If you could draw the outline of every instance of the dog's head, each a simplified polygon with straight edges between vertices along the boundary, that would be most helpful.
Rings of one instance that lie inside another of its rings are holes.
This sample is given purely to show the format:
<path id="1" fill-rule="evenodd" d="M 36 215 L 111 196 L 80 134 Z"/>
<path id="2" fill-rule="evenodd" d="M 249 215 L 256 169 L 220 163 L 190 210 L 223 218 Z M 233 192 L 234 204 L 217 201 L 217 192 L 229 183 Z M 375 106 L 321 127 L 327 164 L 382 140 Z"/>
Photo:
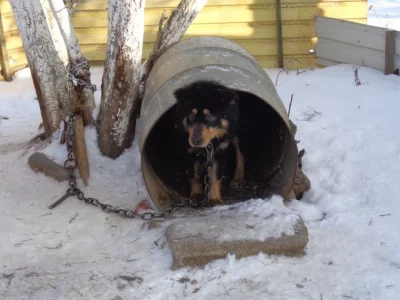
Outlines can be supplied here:
<path id="1" fill-rule="evenodd" d="M 174 95 L 177 100 L 177 110 L 178 126 L 184 129 L 189 135 L 189 144 L 193 147 L 206 147 L 210 141 L 216 138 L 220 138 L 226 135 L 231 135 L 236 129 L 236 124 L 238 121 L 239 113 L 237 104 L 238 96 L 235 91 L 215 82 L 205 81 L 199 81 L 174 91 Z"/>

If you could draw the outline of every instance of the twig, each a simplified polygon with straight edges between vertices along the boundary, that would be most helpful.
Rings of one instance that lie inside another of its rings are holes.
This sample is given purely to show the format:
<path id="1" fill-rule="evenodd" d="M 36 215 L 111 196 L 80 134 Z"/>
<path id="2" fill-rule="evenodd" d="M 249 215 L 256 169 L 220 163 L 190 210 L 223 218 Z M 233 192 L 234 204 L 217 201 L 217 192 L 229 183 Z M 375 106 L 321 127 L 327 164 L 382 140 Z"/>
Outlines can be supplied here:
<path id="1" fill-rule="evenodd" d="M 28 277 L 39 276 L 39 273 L 35 272 L 31 272 L 25 275 L 24 276 L 24 277 Z"/>
<path id="2" fill-rule="evenodd" d="M 69 222 L 70 224 L 75 220 L 78 215 L 79 214 L 74 214 L 76 215 L 72 217 Z"/>
<path id="3" fill-rule="evenodd" d="M 296 75 L 297 75 L 308 72 L 308 71 L 312 71 L 315 69 L 313 68 L 309 68 L 302 71 L 299 71 L 298 67 L 297 70 Z"/>
<path id="4" fill-rule="evenodd" d="M 361 84 L 361 82 L 358 75 L 358 71 L 359 67 L 356 65 L 354 65 L 353 68 L 355 78 L 355 82 L 356 86 L 362 85 Z"/>
<path id="5" fill-rule="evenodd" d="M 321 112 L 316 111 L 316 110 L 309 106 L 309 110 L 304 113 L 302 114 L 304 114 L 306 118 L 302 120 L 305 121 L 311 121 L 314 117 L 319 116 L 321 116 Z"/>
<path id="6" fill-rule="evenodd" d="M 191 278 L 189 278 L 185 276 L 180 278 L 177 280 L 179 283 L 185 283 L 191 280 L 189 279 Z"/>
<path id="7" fill-rule="evenodd" d="M 161 238 L 160 236 L 160 238 L 153 242 L 157 247 L 159 245 L 158 242 Z"/>
<path id="8" fill-rule="evenodd" d="M 7 274 L 3 273 L 3 278 L 8 279 L 7 288 L 9 288 L 11 284 L 11 282 L 15 274 L 15 270 L 13 273 Z"/>
<path id="9" fill-rule="evenodd" d="M 389 214 L 383 214 L 379 215 L 380 217 L 391 216 L 390 212 Z"/>
<path id="10" fill-rule="evenodd" d="M 141 284 L 143 282 L 143 278 L 138 276 L 121 275 L 119 275 L 118 278 L 119 278 L 126 281 L 130 283 L 131 282 L 138 282 L 138 284 Z"/>
<path id="11" fill-rule="evenodd" d="M 281 73 L 286 72 L 287 74 L 287 70 L 283 69 L 279 69 L 281 70 L 278 72 L 275 84 L 275 86 L 277 86 L 279 77 Z"/>
<path id="12" fill-rule="evenodd" d="M 62 247 L 62 242 L 59 243 L 59 244 L 54 247 L 45 247 L 43 248 L 50 249 L 58 249 Z"/>
<path id="13" fill-rule="evenodd" d="M 288 119 L 290 116 L 291 109 L 293 98 L 293 94 L 291 94 L 291 99 L 289 104 L 288 115 Z"/>
<path id="14" fill-rule="evenodd" d="M 302 157 L 303 157 L 305 153 L 305 149 L 303 149 L 299 151 L 298 156 L 298 168 L 301 169 L 302 169 Z"/>

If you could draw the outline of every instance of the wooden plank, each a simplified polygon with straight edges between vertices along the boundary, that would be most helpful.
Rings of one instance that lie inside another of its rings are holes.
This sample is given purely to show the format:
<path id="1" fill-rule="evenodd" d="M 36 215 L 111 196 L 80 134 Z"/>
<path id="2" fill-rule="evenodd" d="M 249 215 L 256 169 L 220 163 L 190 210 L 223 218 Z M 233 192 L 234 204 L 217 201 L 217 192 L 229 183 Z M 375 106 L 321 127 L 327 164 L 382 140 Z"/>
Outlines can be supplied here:
<path id="1" fill-rule="evenodd" d="M 251 23 L 239 23 L 217 24 L 192 24 L 184 36 L 197 36 L 206 35 L 217 36 L 233 40 L 238 39 L 245 39 L 276 38 L 276 34 L 275 23 L 267 22 L 255 22 Z M 310 37 L 314 37 L 314 25 L 313 21 L 286 21 L 281 23 L 283 24 L 283 38 Z M 76 28 L 75 30 L 78 38 L 81 44 L 97 44 L 106 43 L 107 39 L 107 27 L 99 27 L 97 28 Z M 7 47 L 10 50 L 22 47 L 22 41 L 18 31 L 10 31 L 5 33 L 6 37 Z M 145 26 L 144 42 L 155 42 L 158 26 Z M 400 37 L 396 37 L 396 49 L 400 49 Z M 366 19 L 350 19 L 354 22 L 364 23 Z"/>
<path id="2" fill-rule="evenodd" d="M 1 73 L 6 81 L 12 81 L 12 75 L 9 63 L 8 51 L 6 45 L 6 41 L 2 23 L 2 14 L 0 9 L 0 59 Z"/>
<path id="3" fill-rule="evenodd" d="M 303 56 L 284 56 L 283 63 L 284 68 L 286 68 L 290 70 L 297 69 L 301 69 L 313 67 L 316 67 L 316 59 L 315 57 Z M 255 56 L 255 57 L 263 69 L 264 68 L 278 68 L 278 57 L 276 56 Z"/>
<path id="4" fill-rule="evenodd" d="M 249 5 L 257 5 L 274 4 L 276 0 L 209 0 L 206 6 L 226 6 Z M 102 10 L 108 8 L 108 0 L 82 0 L 77 2 L 76 10 Z M 175 8 L 181 0 L 146 0 L 146 8 Z M 332 2 L 366 2 L 368 1 L 352 0 L 282 0 L 281 4 L 307 3 Z M 4 13 L 8 13 L 12 12 L 9 2 L 6 0 L 0 0 L 0 8 Z"/>
<path id="5" fill-rule="evenodd" d="M 381 51 L 385 51 L 385 28 L 376 27 L 352 22 L 339 19 L 331 18 L 320 16 L 316 16 L 315 28 L 315 32 L 318 37 L 324 38 L 360 46 Z"/>
<path id="6" fill-rule="evenodd" d="M 188 30 L 185 34 L 185 37 L 203 36 L 205 35 L 216 36 L 226 38 L 233 40 L 242 39 L 267 39 L 276 38 L 276 26 L 271 24 L 261 23 L 231 23 L 229 24 L 197 24 L 190 26 Z M 77 28 L 75 31 L 78 39 L 81 45 L 90 44 L 107 44 L 107 27 L 101 27 L 99 28 Z M 304 22 L 292 22 L 289 24 L 284 23 L 282 28 L 283 32 L 283 38 L 312 37 L 314 32 L 314 29 L 312 21 Z M 23 46 L 21 37 L 13 31 L 13 35 L 6 36 L 7 42 L 7 46 L 9 50 L 20 48 Z M 158 26 L 146 26 L 144 36 L 144 42 L 155 42 L 157 34 Z"/>
<path id="7" fill-rule="evenodd" d="M 331 40 L 323 38 L 318 38 L 318 42 L 316 45 L 316 53 L 319 58 L 327 59 L 338 62 L 352 64 L 356 64 L 369 67 L 377 70 L 384 71 L 384 66 L 385 56 L 383 51 L 376 50 L 349 44 Z"/>
<path id="8" fill-rule="evenodd" d="M 261 39 L 259 40 L 236 40 L 237 43 L 247 49 L 253 56 L 270 55 L 277 55 L 277 42 L 273 39 Z M 309 49 L 314 47 L 313 41 L 309 38 L 297 38 L 293 39 L 287 39 L 283 41 L 284 51 L 284 55 L 309 55 Z M 84 55 L 89 61 L 104 60 L 106 52 L 106 44 L 92 44 L 88 45 L 81 45 L 81 48 Z M 10 60 L 10 64 L 12 67 L 25 64 L 27 62 L 23 47 L 22 48 L 14 49 L 9 52 Z M 152 48 L 154 43 L 144 43 L 143 48 L 143 58 L 147 58 Z"/>
<path id="9" fill-rule="evenodd" d="M 238 23 L 261 22 L 275 22 L 276 18 L 274 5 L 264 5 L 255 7 L 243 6 L 219 6 L 205 7 L 198 15 L 192 24 L 215 24 Z M 308 4 L 289 4 L 282 7 L 282 21 L 313 20 L 316 14 L 345 19 L 365 19 L 367 6 L 365 2 L 344 2 L 336 3 L 326 2 L 328 3 Z M 96 10 L 94 11 L 78 11 L 73 14 L 72 20 L 75 28 L 107 27 L 108 23 L 107 14 L 107 10 Z M 145 25 L 158 25 L 159 19 L 163 11 L 161 8 L 148 8 L 145 12 Z M 12 14 L 4 15 L 4 28 L 5 32 L 17 30 L 16 24 Z M 166 9 L 169 15 L 172 9 Z"/>
<path id="10" fill-rule="evenodd" d="M 384 71 L 385 75 L 392 74 L 394 74 L 393 73 L 395 69 L 395 31 L 393 30 L 386 30 L 385 35 L 385 42 L 384 44 L 385 48 L 384 52 L 385 54 L 385 58 Z"/>

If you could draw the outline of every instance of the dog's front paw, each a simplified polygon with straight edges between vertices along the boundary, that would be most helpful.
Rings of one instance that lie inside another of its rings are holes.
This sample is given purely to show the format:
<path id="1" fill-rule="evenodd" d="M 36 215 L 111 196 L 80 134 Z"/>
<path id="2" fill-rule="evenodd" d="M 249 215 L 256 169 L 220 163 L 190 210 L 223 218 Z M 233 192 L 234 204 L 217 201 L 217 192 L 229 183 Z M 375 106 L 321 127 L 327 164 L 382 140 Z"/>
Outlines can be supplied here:
<path id="1" fill-rule="evenodd" d="M 210 205 L 211 203 L 214 207 L 216 205 L 220 205 L 224 204 L 224 201 L 222 199 L 218 198 L 212 198 L 208 201 L 210 201 Z"/>
<path id="2" fill-rule="evenodd" d="M 238 189 L 243 188 L 243 187 L 245 183 L 245 182 L 244 178 L 239 178 L 237 179 L 233 179 L 230 184 L 230 187 L 234 189 Z"/>

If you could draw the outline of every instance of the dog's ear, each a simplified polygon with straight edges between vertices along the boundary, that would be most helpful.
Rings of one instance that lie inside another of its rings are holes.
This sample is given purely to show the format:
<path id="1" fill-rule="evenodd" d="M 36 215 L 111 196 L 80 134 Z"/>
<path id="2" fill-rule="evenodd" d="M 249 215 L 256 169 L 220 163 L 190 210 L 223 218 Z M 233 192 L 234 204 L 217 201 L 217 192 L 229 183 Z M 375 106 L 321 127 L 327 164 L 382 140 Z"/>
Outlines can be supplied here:
<path id="1" fill-rule="evenodd" d="M 188 100 L 189 100 L 189 94 L 187 90 L 188 89 L 182 88 L 178 88 L 180 89 L 175 90 L 173 94 L 176 99 L 178 103 L 182 103 Z"/>
<path id="2" fill-rule="evenodd" d="M 234 90 L 229 88 L 225 88 L 225 87 L 219 90 L 221 96 L 223 96 L 219 98 L 227 105 L 228 104 L 238 104 L 239 97 L 238 93 Z"/>

